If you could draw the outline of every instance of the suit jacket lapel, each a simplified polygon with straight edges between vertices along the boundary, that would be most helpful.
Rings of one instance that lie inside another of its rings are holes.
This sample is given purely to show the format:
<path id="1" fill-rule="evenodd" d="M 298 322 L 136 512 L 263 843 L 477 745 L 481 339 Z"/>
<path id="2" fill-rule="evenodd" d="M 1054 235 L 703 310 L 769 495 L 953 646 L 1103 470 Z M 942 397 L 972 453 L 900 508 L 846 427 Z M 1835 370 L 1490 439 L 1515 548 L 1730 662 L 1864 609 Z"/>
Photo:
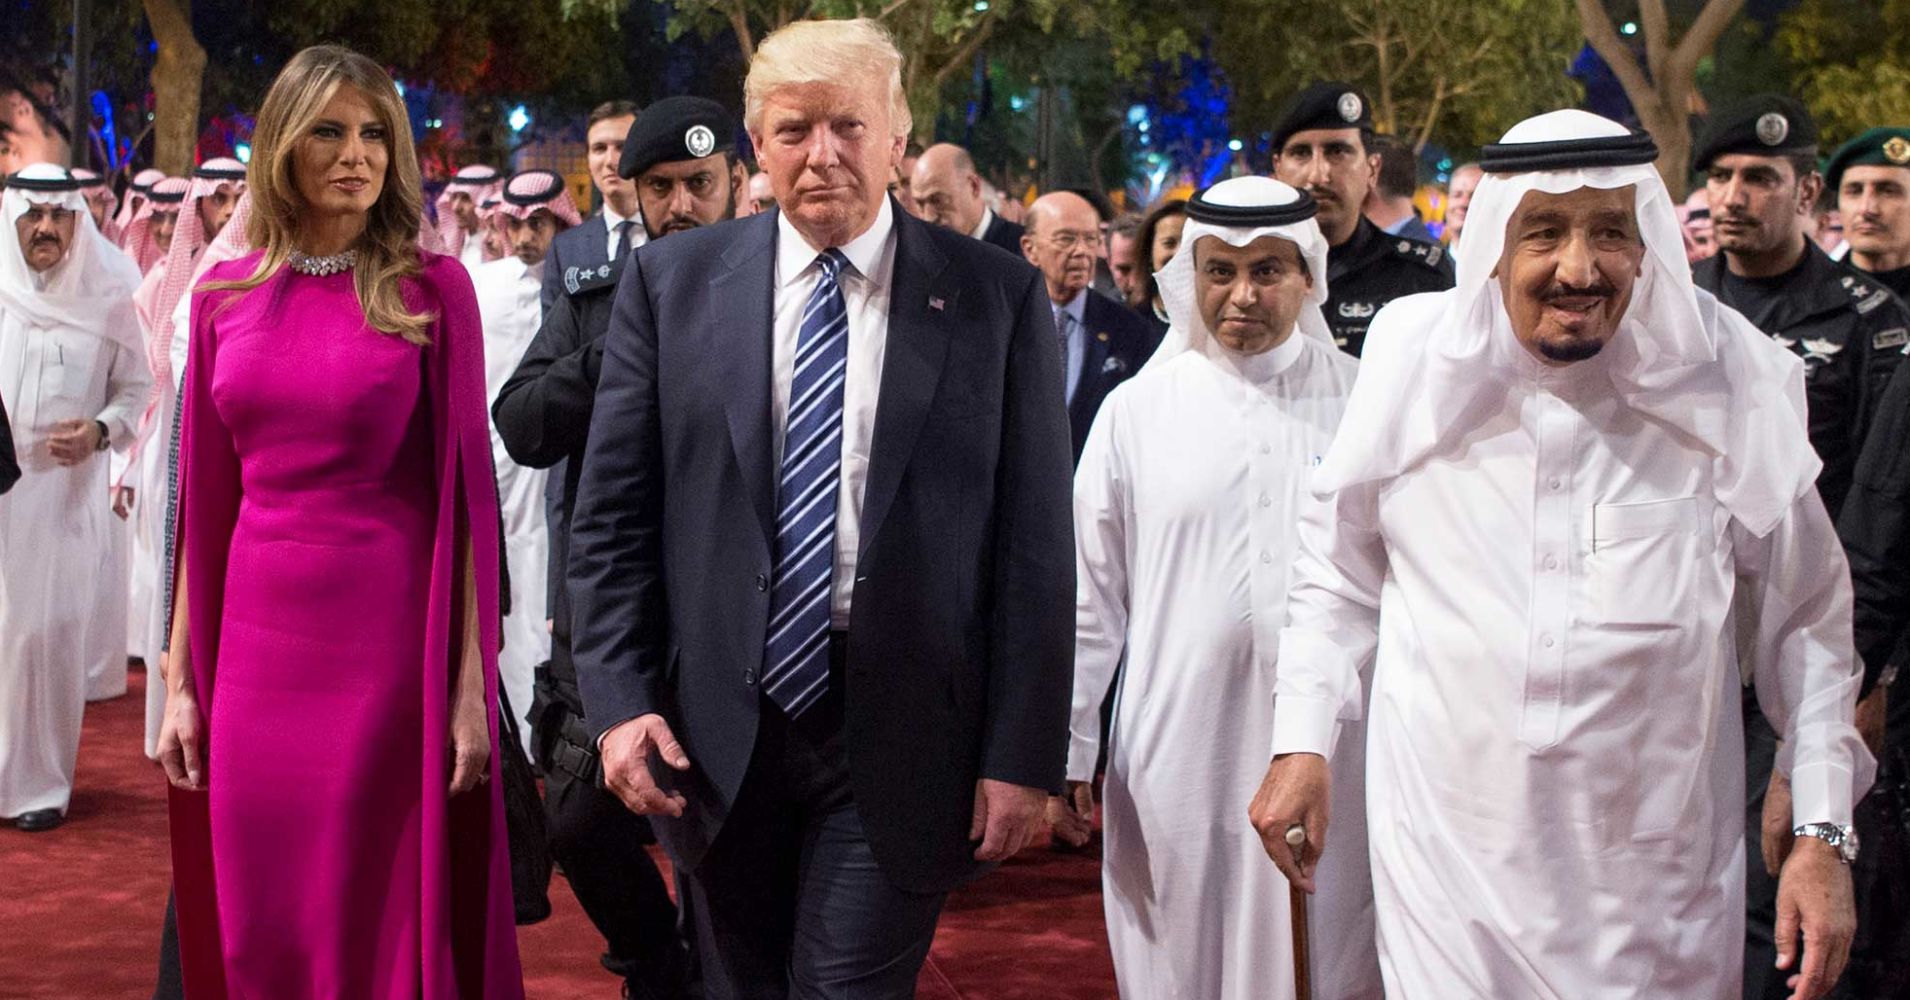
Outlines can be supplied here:
<path id="1" fill-rule="evenodd" d="M 586 221 L 583 227 L 585 246 L 584 266 L 594 266 L 609 262 L 607 250 L 608 230 L 606 217 L 600 212 Z"/>
<path id="2" fill-rule="evenodd" d="M 768 542 L 773 546 L 775 535 L 774 506 L 776 479 L 772 466 L 770 388 L 774 316 L 774 273 L 777 213 L 773 211 L 746 221 L 722 258 L 726 266 L 708 286 L 713 336 L 707 347 L 721 373 L 719 384 L 729 387 L 726 408 L 731 441 L 741 475 Z M 730 330 L 744 335 L 732 338 L 726 335 Z"/>
<path id="3" fill-rule="evenodd" d="M 939 383 L 946 358 L 956 302 L 952 281 L 943 274 L 948 262 L 923 224 L 894 204 L 896 244 L 887 336 L 859 538 L 862 553 L 867 551 L 893 501 Z"/>
<path id="4" fill-rule="evenodd" d="M 1108 333 L 1097 308 L 1097 293 L 1090 290 L 1084 304 L 1082 330 L 1083 342 L 1083 363 L 1070 405 L 1071 424 L 1082 424 L 1091 419 L 1100 396 L 1103 373 L 1109 351 Z"/>

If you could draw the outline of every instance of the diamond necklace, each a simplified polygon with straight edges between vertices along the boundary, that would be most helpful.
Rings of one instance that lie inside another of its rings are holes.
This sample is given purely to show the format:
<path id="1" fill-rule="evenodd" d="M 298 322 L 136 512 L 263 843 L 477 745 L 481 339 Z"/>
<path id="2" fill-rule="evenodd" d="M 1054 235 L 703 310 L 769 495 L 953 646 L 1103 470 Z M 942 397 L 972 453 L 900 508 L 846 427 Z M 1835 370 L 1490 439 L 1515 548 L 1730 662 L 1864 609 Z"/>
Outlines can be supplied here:
<path id="1" fill-rule="evenodd" d="M 339 254 L 326 256 L 313 256 L 293 248 L 288 255 L 287 265 L 298 273 L 315 276 L 326 276 L 352 269 L 359 256 L 357 249 L 349 249 Z"/>

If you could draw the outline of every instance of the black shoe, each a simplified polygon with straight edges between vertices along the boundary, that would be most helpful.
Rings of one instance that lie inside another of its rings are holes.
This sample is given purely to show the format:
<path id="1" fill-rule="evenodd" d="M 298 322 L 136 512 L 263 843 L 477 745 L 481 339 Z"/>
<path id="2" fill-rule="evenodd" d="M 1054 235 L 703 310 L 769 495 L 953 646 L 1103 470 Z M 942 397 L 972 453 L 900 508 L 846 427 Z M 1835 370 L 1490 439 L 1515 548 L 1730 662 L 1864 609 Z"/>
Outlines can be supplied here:
<path id="1" fill-rule="evenodd" d="M 24 832 L 43 832 L 52 830 L 64 824 L 65 817 L 61 810 L 49 808 L 31 811 L 20 815 L 14 819 L 15 827 Z"/>

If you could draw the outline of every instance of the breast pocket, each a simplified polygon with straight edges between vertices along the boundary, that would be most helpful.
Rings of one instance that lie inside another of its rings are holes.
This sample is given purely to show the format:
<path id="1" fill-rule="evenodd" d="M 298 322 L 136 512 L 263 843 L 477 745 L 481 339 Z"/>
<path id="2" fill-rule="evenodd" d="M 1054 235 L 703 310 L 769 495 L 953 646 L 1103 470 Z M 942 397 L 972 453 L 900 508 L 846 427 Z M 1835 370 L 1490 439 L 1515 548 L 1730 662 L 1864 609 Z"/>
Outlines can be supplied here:
<path id="1" fill-rule="evenodd" d="M 1698 571 L 1699 558 L 1706 552 L 1709 537 L 1699 497 L 1685 497 L 1663 500 L 1595 505 L 1592 512 L 1592 550 L 1588 558 L 1595 616 L 1605 623 L 1623 625 L 1672 626 L 1683 622 L 1682 607 L 1689 596 Z"/>
<path id="2" fill-rule="evenodd" d="M 70 347 L 57 345 L 49 349 L 41 370 L 41 397 L 43 401 L 60 400 L 69 403 L 76 403 L 85 397 L 92 368 L 87 359 L 80 356 L 80 352 Z"/>

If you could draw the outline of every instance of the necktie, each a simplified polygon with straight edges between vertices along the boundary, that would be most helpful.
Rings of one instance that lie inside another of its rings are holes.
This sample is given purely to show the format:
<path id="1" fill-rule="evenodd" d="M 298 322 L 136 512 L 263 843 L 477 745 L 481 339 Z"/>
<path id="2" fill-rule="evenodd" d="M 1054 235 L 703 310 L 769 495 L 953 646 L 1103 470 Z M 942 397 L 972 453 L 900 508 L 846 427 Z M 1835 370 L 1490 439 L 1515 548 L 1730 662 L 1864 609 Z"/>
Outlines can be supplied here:
<path id="1" fill-rule="evenodd" d="M 828 688 L 828 650 L 848 335 L 846 305 L 838 278 L 847 259 L 835 248 L 817 257 L 821 276 L 805 307 L 799 328 L 780 475 L 774 577 L 763 676 L 763 690 L 793 719 L 820 699 Z"/>
<path id="2" fill-rule="evenodd" d="M 1074 322 L 1072 314 L 1064 309 L 1055 309 L 1055 321 L 1058 337 L 1059 349 L 1065 372 L 1072 326 Z"/>
<path id="3" fill-rule="evenodd" d="M 618 236 L 615 255 L 612 262 L 621 260 L 631 249 L 632 232 L 635 224 L 634 220 L 626 220 L 616 225 Z"/>

